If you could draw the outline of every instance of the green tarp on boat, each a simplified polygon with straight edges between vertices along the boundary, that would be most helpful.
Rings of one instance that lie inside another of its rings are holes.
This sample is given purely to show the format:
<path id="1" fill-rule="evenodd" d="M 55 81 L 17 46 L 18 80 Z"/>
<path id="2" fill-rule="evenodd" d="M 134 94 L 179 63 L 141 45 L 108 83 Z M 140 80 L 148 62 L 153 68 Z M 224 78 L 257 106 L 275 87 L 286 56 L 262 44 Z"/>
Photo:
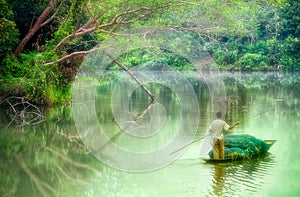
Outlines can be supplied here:
<path id="1" fill-rule="evenodd" d="M 250 135 L 246 134 L 234 134 L 230 135 L 225 135 L 224 137 L 225 153 L 225 159 L 230 159 L 234 160 L 239 159 L 249 159 L 256 156 L 266 153 L 269 149 L 270 148 L 270 144 L 269 144 L 265 141 Z M 213 156 L 213 151 L 209 151 L 209 156 L 212 160 Z"/>

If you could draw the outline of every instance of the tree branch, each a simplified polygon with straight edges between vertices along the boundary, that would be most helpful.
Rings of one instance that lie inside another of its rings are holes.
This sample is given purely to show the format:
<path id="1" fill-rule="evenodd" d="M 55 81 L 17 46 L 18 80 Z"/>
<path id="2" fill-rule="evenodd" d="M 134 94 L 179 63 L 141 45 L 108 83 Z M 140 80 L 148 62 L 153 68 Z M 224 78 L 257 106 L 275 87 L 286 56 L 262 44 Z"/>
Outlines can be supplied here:
<path id="1" fill-rule="evenodd" d="M 61 46 L 65 44 L 67 40 L 83 35 L 90 33 L 96 30 L 97 28 L 97 26 L 90 27 L 91 25 L 96 24 L 97 20 L 98 20 L 102 17 L 105 12 L 104 10 L 103 10 L 98 13 L 97 17 L 93 17 L 89 20 L 77 30 L 73 33 L 65 37 L 56 45 L 55 50 L 58 51 Z M 86 28 L 91 27 L 88 29 Z"/>
<path id="2" fill-rule="evenodd" d="M 103 15 L 106 11 L 103 11 L 105 10 L 99 12 L 97 17 L 93 17 L 86 23 L 81 27 L 73 33 L 65 37 L 56 45 L 55 50 L 58 51 L 61 46 L 65 44 L 68 40 L 94 32 L 97 30 L 103 30 L 102 32 L 109 32 L 109 34 L 112 34 L 114 30 L 115 30 L 122 24 L 128 24 L 133 21 L 131 19 L 127 20 L 124 20 L 126 15 L 127 16 L 131 16 L 130 15 L 146 11 L 147 13 L 142 14 L 138 17 L 135 18 L 135 20 L 138 20 L 147 16 L 150 14 L 156 12 L 154 11 L 159 11 L 169 7 L 176 6 L 180 6 L 184 5 L 184 3 L 180 3 L 176 4 L 167 3 L 167 4 L 154 8 L 145 7 L 141 7 L 137 9 L 132 9 L 131 11 L 130 7 L 125 11 L 115 16 L 110 20 L 107 23 L 99 25 L 93 25 L 97 23 L 97 22 Z M 108 27 L 114 26 L 115 25 L 118 27 L 113 27 L 113 31 L 109 31 L 104 30 L 104 29 Z"/>
<path id="3" fill-rule="evenodd" d="M 104 54 L 106 55 L 114 62 L 118 65 L 130 75 L 142 88 L 146 93 L 147 95 L 151 97 L 152 101 L 156 100 L 156 98 L 147 88 L 130 70 L 113 56 L 113 55 L 107 52 L 103 51 Z M 74 56 L 81 55 L 85 55 L 95 51 L 99 50 L 99 48 L 95 48 L 88 51 L 84 51 L 74 52 L 59 59 L 57 61 L 51 62 L 46 63 L 46 65 L 52 65 L 56 63 L 58 63 L 64 61 L 64 60 Z"/>
<path id="4" fill-rule="evenodd" d="M 106 55 L 114 62 L 118 65 L 130 75 L 142 88 L 146 93 L 147 95 L 151 97 L 152 101 L 156 100 L 156 98 L 148 89 L 132 72 L 124 65 L 119 61 L 111 54 L 105 51 L 102 52 Z"/>
<path id="5" fill-rule="evenodd" d="M 65 60 L 74 56 L 82 55 L 86 55 L 92 52 L 99 50 L 98 48 L 93 48 L 95 49 L 92 49 L 88 51 L 80 51 L 74 52 L 65 56 L 64 56 L 61 58 L 55 61 L 51 62 L 45 63 L 45 65 L 52 65 L 56 63 L 59 63 Z"/>
<path id="6" fill-rule="evenodd" d="M 34 25 L 29 31 L 26 35 L 21 41 L 17 47 L 14 52 L 14 56 L 19 56 L 22 51 L 24 47 L 32 37 L 41 27 L 41 26 L 50 13 L 54 7 L 56 3 L 56 0 L 50 0 L 48 5 L 39 17 L 37 21 L 36 21 Z"/>
<path id="7" fill-rule="evenodd" d="M 56 11 L 51 17 L 41 24 L 41 28 L 42 27 L 46 25 L 51 22 L 58 13 L 63 5 L 65 1 L 66 0 L 63 0 L 59 6 L 56 10 Z"/>

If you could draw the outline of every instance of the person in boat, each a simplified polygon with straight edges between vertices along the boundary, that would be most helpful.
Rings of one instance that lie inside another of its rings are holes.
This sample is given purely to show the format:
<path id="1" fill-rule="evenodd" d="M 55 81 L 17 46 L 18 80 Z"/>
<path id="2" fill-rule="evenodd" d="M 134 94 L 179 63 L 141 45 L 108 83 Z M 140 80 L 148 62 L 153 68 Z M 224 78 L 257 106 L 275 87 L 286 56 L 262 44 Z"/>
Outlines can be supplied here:
<path id="1" fill-rule="evenodd" d="M 222 115 L 222 113 L 217 111 L 216 116 L 217 119 L 213 120 L 208 129 L 209 131 L 209 136 L 210 134 L 212 141 L 213 139 L 213 151 L 214 159 L 224 159 L 224 137 L 223 132 L 232 129 L 239 124 L 241 123 L 239 122 L 237 122 L 230 126 L 225 121 L 221 119 Z"/>

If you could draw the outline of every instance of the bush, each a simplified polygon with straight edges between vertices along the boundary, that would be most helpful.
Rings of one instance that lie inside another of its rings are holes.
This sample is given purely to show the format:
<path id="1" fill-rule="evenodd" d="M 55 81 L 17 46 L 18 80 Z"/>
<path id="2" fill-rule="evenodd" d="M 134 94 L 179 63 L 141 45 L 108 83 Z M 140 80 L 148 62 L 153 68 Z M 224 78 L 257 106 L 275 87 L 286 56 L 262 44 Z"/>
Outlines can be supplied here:
<path id="1" fill-rule="evenodd" d="M 0 3 L 0 33 L 1 31 L 0 40 L 0 58 L 4 56 L 4 54 L 13 50 L 13 49 L 19 41 L 18 36 L 19 36 L 19 32 L 16 27 L 16 23 L 13 20 L 14 16 L 10 6 L 6 1 L 1 0 Z"/>
<path id="2" fill-rule="evenodd" d="M 234 64 L 238 59 L 238 54 L 239 54 L 238 50 L 231 50 L 227 51 L 217 50 L 214 54 L 214 58 L 215 62 L 219 65 L 227 65 Z"/>
<path id="3" fill-rule="evenodd" d="M 267 56 L 266 56 L 259 54 L 255 54 L 247 53 L 241 57 L 237 63 L 238 66 L 243 70 L 264 70 L 268 69 L 269 65 L 268 67 L 269 64 Z"/>
<path id="4" fill-rule="evenodd" d="M 282 42 L 280 49 L 281 53 L 280 66 L 285 70 L 300 70 L 300 57 L 299 53 L 300 47 L 300 42 L 299 38 L 295 38 L 290 36 Z"/>
<path id="5" fill-rule="evenodd" d="M 70 85 L 62 84 L 62 81 L 58 80 L 61 75 L 60 71 L 56 65 L 51 66 L 45 65 L 45 58 L 52 54 L 42 53 L 31 53 L 29 54 L 21 54 L 18 59 L 12 55 L 8 55 L 0 64 L 0 94 L 4 96 L 23 96 L 35 103 L 49 105 L 49 104 L 60 103 L 67 101 L 70 97 Z"/>

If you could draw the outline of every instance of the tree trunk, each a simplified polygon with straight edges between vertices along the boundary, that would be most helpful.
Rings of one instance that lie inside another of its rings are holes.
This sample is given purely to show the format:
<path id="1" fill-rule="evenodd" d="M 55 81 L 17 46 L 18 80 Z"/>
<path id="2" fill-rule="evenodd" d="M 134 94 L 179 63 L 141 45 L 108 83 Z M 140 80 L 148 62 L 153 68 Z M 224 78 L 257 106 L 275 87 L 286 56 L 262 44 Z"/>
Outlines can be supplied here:
<path id="1" fill-rule="evenodd" d="M 46 19 L 54 7 L 56 3 L 56 0 L 50 0 L 48 5 L 39 17 L 37 21 L 36 21 L 34 25 L 29 31 L 19 44 L 15 50 L 14 52 L 14 56 L 19 56 L 21 52 L 22 52 L 24 47 L 33 36 L 42 26 L 42 24 Z"/>

